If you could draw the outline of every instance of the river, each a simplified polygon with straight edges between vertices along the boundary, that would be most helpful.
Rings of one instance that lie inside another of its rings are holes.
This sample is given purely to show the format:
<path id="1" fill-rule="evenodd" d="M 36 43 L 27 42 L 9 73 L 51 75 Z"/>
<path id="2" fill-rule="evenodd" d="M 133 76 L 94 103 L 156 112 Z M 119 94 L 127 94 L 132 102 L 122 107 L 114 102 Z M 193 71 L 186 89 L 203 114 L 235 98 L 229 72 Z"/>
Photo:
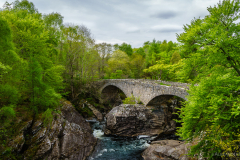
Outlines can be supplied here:
<path id="1" fill-rule="evenodd" d="M 105 136 L 103 131 L 105 126 L 105 121 L 100 122 L 95 120 L 90 120 L 87 122 L 90 122 L 93 130 L 93 134 L 98 140 L 97 144 L 94 151 L 90 157 L 88 157 L 88 160 L 143 160 L 142 156 L 141 158 L 141 154 L 149 145 L 148 141 L 149 142 L 156 137 L 150 137 L 142 135 L 142 136 L 135 137 L 131 138 L 115 136 Z"/>

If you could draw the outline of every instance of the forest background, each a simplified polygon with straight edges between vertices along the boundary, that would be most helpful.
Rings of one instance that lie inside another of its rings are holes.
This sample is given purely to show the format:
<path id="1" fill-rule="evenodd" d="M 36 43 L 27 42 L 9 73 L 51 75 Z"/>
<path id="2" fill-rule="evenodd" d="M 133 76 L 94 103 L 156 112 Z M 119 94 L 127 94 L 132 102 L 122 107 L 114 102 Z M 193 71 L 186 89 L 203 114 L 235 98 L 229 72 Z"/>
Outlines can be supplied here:
<path id="1" fill-rule="evenodd" d="M 207 8 L 210 13 L 204 19 L 194 18 L 191 23 L 183 26 L 184 32 L 176 36 L 179 43 L 165 40 L 159 41 L 154 39 L 143 43 L 141 48 L 132 48 L 130 44 L 125 43 L 112 45 L 105 43 L 96 44 L 89 29 L 83 25 L 65 24 L 60 13 L 43 14 L 38 12 L 33 3 L 27 0 L 17 1 L 11 4 L 6 2 L 0 12 L 0 120 L 2 124 L 0 128 L 1 152 L 7 156 L 11 155 L 7 144 L 16 131 L 12 127 L 23 113 L 31 117 L 41 116 L 47 121 L 52 118 L 52 112 L 57 112 L 57 107 L 61 98 L 65 98 L 72 102 L 82 98 L 92 97 L 90 90 L 91 82 L 103 79 L 124 79 L 129 78 L 156 79 L 168 81 L 186 82 L 192 84 L 189 91 L 188 100 L 181 109 L 182 127 L 178 129 L 178 134 L 185 140 L 191 142 L 197 142 L 191 149 L 190 156 L 199 155 L 212 159 L 219 157 L 218 153 L 227 153 L 219 155 L 235 158 L 236 154 L 226 154 L 240 152 L 240 133 L 239 128 L 240 114 L 240 78 L 239 34 L 240 30 L 240 24 L 235 22 L 239 19 L 239 0 L 232 1 L 224 0 L 215 6 Z"/>

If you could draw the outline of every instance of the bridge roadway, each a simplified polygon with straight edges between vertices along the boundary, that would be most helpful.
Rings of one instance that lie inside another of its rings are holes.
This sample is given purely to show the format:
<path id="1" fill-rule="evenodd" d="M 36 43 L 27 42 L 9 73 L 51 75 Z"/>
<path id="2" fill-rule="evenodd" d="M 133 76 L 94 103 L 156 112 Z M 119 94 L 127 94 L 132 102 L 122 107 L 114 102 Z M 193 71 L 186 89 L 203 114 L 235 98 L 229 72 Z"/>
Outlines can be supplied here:
<path id="1" fill-rule="evenodd" d="M 188 95 L 187 90 L 189 89 L 188 86 L 190 84 L 174 82 L 168 82 L 159 80 L 155 80 L 135 79 L 109 79 L 107 80 L 102 80 L 97 82 L 100 83 L 100 88 L 99 92 L 102 93 L 104 89 L 108 87 L 109 86 L 114 86 L 120 89 L 126 96 L 126 97 L 130 97 L 132 95 L 135 97 L 139 98 L 141 102 L 145 105 L 146 105 L 154 98 L 158 96 L 165 95 L 172 95 L 177 96 L 185 100 L 187 100 L 186 96 Z M 163 84 L 167 84 L 168 85 L 163 85 Z"/>

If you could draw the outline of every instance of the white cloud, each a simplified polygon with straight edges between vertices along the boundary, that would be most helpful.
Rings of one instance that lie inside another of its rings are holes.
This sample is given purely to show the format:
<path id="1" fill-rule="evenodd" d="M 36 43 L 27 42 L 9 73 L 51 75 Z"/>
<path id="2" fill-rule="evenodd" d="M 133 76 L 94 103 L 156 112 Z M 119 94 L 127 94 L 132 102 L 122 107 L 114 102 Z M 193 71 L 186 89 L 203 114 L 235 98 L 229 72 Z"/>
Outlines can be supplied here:
<path id="1" fill-rule="evenodd" d="M 105 42 L 111 44 L 117 44 L 115 43 L 120 44 L 121 44 L 125 42 L 125 43 L 129 43 L 128 42 L 117 39 L 111 39 L 107 41 L 105 40 L 96 40 L 96 42 L 97 44 Z"/>
<path id="2" fill-rule="evenodd" d="M 184 24 L 189 24 L 194 17 L 198 18 L 199 16 L 203 17 L 208 14 L 207 7 L 217 4 L 220 0 L 130 0 L 102 0 L 104 1 L 96 0 L 67 0 L 69 1 L 61 0 L 28 0 L 34 3 L 36 8 L 42 13 L 46 13 L 57 12 L 64 16 L 64 22 L 72 23 L 78 25 L 84 25 L 90 29 L 97 42 L 105 42 L 113 44 L 126 42 L 131 44 L 134 47 L 140 47 L 144 42 L 153 40 L 154 39 L 162 41 L 165 39 L 176 42 L 176 33 L 184 32 L 182 28 Z M 6 0 L 0 0 L 0 8 L 4 4 Z M 9 0 L 9 2 L 13 2 L 13 0 Z"/>
<path id="3" fill-rule="evenodd" d="M 156 25 L 150 28 L 152 29 L 149 31 L 164 32 L 177 32 L 182 30 L 182 26 L 178 25 L 164 24 L 166 25 Z"/>

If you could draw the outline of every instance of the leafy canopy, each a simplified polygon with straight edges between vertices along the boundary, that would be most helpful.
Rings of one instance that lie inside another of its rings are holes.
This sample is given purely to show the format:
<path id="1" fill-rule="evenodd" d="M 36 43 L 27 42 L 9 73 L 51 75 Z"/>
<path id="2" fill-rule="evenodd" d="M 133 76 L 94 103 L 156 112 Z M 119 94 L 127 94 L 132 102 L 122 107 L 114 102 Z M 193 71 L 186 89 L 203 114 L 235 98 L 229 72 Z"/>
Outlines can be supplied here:
<path id="1" fill-rule="evenodd" d="M 185 105 L 181 110 L 182 126 L 179 130 L 179 134 L 183 139 L 196 143 L 190 151 L 190 155 L 201 154 L 203 157 L 207 157 L 210 159 L 217 159 L 219 155 L 225 155 L 220 153 L 225 153 L 229 152 L 236 153 L 240 151 L 239 143 L 240 131 L 239 133 L 240 109 L 239 105 L 240 103 L 240 78 L 240 74 L 239 70 L 240 66 L 239 47 L 240 42 L 239 31 L 239 24 L 234 22 L 240 18 L 239 14 L 240 4 L 239 0 L 232 1 L 228 0 L 224 0 L 213 7 L 208 8 L 209 14 L 203 19 L 196 19 L 192 20 L 191 25 L 184 25 L 184 32 L 177 36 L 178 41 L 182 43 L 182 56 L 187 58 L 183 60 L 184 64 L 180 75 L 184 78 L 191 78 L 194 82 L 198 82 L 197 86 L 191 85 L 189 93 L 188 100 Z M 228 155 L 228 158 L 236 159 L 235 155 Z M 196 76 L 190 77 L 194 72 Z"/>

